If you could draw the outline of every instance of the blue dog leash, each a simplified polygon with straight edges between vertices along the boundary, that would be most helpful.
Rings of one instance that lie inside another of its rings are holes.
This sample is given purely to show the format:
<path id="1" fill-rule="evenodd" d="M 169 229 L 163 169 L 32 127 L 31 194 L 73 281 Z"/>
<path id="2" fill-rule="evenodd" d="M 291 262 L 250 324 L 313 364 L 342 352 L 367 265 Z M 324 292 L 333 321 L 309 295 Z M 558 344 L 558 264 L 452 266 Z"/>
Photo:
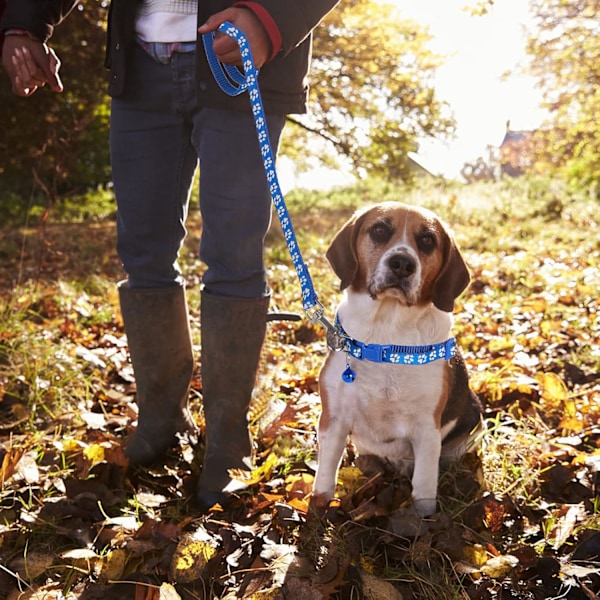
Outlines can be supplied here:
<path id="1" fill-rule="evenodd" d="M 325 310 L 315 291 L 309 271 L 302 257 L 283 196 L 275 168 L 275 159 L 270 141 L 262 100 L 258 84 L 258 69 L 256 69 L 247 39 L 239 29 L 229 22 L 225 22 L 219 27 L 220 31 L 233 38 L 239 46 L 243 64 L 243 73 L 233 66 L 221 64 L 215 54 L 212 46 L 213 34 L 203 34 L 203 42 L 209 65 L 218 84 L 225 93 L 231 96 L 235 96 L 247 91 L 249 95 L 265 172 L 271 195 L 282 229 L 287 246 L 301 286 L 303 308 L 308 319 L 313 323 L 319 323 L 326 328 L 328 346 L 334 350 L 342 350 L 343 343 L 337 329 L 324 315 Z"/>
<path id="2" fill-rule="evenodd" d="M 302 257 L 283 196 L 275 168 L 275 159 L 269 137 L 263 105 L 258 83 L 258 70 L 255 66 L 249 45 L 244 34 L 230 22 L 224 22 L 218 30 L 233 38 L 239 46 L 242 59 L 243 73 L 236 67 L 220 63 L 213 49 L 213 34 L 203 34 L 204 48 L 212 73 L 221 89 L 230 96 L 235 96 L 247 91 L 249 95 L 265 172 L 274 206 L 281 225 L 285 240 L 301 286 L 303 308 L 308 319 L 313 323 L 320 323 L 326 330 L 328 347 L 334 351 L 343 350 L 347 354 L 346 368 L 341 378 L 348 383 L 354 382 L 356 375 L 349 365 L 349 357 L 373 362 L 411 365 L 426 364 L 440 359 L 449 360 L 456 352 L 456 343 L 453 337 L 445 342 L 430 346 L 405 346 L 366 344 L 355 340 L 345 333 L 337 316 L 335 326 L 324 316 L 324 307 L 318 298 L 307 266 Z"/>

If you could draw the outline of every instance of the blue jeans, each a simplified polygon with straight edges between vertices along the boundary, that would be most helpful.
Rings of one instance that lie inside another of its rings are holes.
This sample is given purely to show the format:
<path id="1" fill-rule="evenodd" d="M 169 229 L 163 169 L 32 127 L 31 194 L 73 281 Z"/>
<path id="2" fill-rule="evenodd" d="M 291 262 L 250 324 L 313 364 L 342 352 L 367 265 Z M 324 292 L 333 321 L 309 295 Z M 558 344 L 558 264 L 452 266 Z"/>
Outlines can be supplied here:
<path id="1" fill-rule="evenodd" d="M 271 221 L 271 199 L 259 149 L 252 112 L 237 113 L 198 106 L 195 78 L 195 53 L 176 53 L 166 60 L 156 60 L 137 46 L 129 69 L 125 95 L 112 100 L 110 138 L 112 170 L 118 209 L 117 220 L 117 249 L 127 275 L 130 287 L 149 288 L 183 285 L 183 276 L 176 260 L 186 234 L 185 224 L 195 168 L 200 164 L 200 206 L 202 221 L 200 256 L 207 268 L 203 276 L 204 287 L 207 292 L 220 295 L 255 298 L 268 295 L 268 287 L 263 256 L 264 239 Z M 277 151 L 285 115 L 267 115 L 267 122 L 273 150 Z"/>

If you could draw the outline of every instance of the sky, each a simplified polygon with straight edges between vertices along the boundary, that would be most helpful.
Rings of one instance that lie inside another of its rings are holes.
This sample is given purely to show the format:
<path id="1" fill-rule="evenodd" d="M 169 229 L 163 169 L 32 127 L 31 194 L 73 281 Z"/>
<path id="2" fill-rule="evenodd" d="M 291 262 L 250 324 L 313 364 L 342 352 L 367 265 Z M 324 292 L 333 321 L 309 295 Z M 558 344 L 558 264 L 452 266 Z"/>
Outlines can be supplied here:
<path id="1" fill-rule="evenodd" d="M 435 85 L 438 96 L 449 103 L 457 123 L 456 139 L 448 143 L 435 142 L 429 143 L 422 142 L 419 155 L 430 170 L 452 177 L 458 175 L 464 163 L 485 155 L 487 145 L 500 145 L 508 119 L 512 129 L 533 129 L 540 125 L 545 115 L 540 107 L 541 96 L 532 78 L 517 72 L 529 62 L 524 50 L 526 37 L 524 29 L 530 18 L 527 0 L 496 0 L 488 15 L 473 17 L 463 8 L 474 0 L 394 0 L 402 15 L 428 26 L 434 38 L 430 45 L 431 49 L 447 57 L 443 66 L 438 69 Z"/>
<path id="2" fill-rule="evenodd" d="M 417 158 L 429 171 L 451 178 L 460 178 L 460 171 L 464 164 L 487 154 L 487 145 L 499 146 L 503 138 L 508 119 L 512 129 L 533 129 L 540 125 L 544 116 L 540 107 L 541 97 L 532 78 L 518 73 L 529 62 L 524 50 L 526 38 L 524 26 L 529 21 L 528 0 L 496 0 L 490 12 L 483 16 L 473 16 L 463 7 L 475 4 L 476 0 L 381 0 L 397 5 L 401 15 L 427 26 L 433 38 L 428 47 L 445 58 L 444 64 L 437 70 L 435 85 L 437 96 L 448 103 L 457 123 L 456 138 L 448 142 L 434 141 L 421 141 Z M 286 187 L 300 186 L 321 188 L 347 183 L 353 179 L 348 174 L 319 170 L 296 178 L 291 173 L 290 165 L 282 161 L 286 174 Z M 513 72 L 506 78 L 506 72 Z"/>

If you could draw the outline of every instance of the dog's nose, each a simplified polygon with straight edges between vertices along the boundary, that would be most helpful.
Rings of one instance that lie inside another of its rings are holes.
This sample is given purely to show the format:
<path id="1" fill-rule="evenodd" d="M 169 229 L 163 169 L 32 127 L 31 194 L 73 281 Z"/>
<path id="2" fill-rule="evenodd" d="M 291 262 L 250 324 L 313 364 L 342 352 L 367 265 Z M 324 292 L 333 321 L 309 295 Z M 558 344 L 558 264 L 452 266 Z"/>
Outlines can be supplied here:
<path id="1" fill-rule="evenodd" d="M 388 267 L 398 278 L 402 279 L 410 277 L 416 270 L 416 264 L 414 258 L 406 254 L 398 253 L 389 257 L 388 262 Z"/>

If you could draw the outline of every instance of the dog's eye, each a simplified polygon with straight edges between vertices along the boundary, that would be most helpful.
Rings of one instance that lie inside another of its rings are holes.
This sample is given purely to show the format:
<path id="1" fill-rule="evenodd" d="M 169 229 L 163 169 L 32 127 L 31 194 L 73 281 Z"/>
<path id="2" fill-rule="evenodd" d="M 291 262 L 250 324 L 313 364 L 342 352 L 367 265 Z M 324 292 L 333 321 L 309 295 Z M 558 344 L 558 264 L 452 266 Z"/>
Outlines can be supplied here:
<path id="1" fill-rule="evenodd" d="M 435 235 L 431 232 L 422 232 L 417 238 L 417 243 L 418 247 L 422 252 L 429 253 L 433 251 L 437 246 L 437 241 Z"/>
<path id="2" fill-rule="evenodd" d="M 391 238 L 392 234 L 392 230 L 389 224 L 382 222 L 376 222 L 371 228 L 369 232 L 371 239 L 377 244 L 382 244 L 387 242 Z"/>

